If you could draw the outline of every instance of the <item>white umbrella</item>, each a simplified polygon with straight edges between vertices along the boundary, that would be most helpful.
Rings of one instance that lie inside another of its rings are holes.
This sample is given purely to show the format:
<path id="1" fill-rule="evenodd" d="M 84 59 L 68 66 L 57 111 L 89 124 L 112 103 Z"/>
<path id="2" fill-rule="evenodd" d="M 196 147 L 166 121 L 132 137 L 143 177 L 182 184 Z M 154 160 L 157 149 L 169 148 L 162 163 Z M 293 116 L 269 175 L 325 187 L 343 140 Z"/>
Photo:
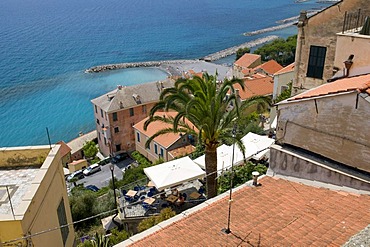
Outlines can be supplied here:
<path id="1" fill-rule="evenodd" d="M 158 190 L 161 190 L 182 184 L 185 182 L 194 180 L 199 178 L 203 178 L 205 176 L 205 172 L 187 156 L 182 158 L 174 160 L 161 164 L 144 169 L 144 172 L 147 176 L 153 183 Z"/>

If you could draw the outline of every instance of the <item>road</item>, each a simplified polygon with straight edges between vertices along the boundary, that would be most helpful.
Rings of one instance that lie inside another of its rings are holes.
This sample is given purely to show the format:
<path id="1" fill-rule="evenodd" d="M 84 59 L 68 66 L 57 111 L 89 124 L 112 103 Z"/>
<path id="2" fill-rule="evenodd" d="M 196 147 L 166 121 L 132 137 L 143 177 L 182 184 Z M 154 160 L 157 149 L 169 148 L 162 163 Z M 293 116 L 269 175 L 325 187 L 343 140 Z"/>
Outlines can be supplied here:
<path id="1" fill-rule="evenodd" d="M 90 185 L 94 185 L 100 188 L 104 187 L 109 185 L 109 182 L 112 178 L 112 176 L 110 168 L 111 163 L 109 163 L 101 167 L 101 171 L 97 172 L 77 181 L 76 183 L 78 184 L 82 184 L 85 186 Z M 134 162 L 134 160 L 130 158 L 128 158 L 116 164 L 114 164 L 114 168 L 113 173 L 115 178 L 119 180 L 122 179 L 123 175 L 124 168 L 130 164 Z M 68 185 L 67 181 L 67 186 L 72 188 L 74 186 L 71 184 Z"/>

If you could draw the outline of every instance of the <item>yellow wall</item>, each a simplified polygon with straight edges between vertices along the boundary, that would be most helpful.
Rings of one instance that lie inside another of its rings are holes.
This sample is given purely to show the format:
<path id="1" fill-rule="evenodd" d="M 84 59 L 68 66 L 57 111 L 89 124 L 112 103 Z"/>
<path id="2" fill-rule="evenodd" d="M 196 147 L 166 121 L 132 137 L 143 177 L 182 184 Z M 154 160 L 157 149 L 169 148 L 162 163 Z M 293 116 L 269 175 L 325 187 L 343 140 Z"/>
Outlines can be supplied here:
<path id="1" fill-rule="evenodd" d="M 7 240 L 21 237 L 24 235 L 38 233 L 45 230 L 59 227 L 59 222 L 57 213 L 57 209 L 63 197 L 65 208 L 68 223 L 72 223 L 72 219 L 69 204 L 59 150 L 60 146 L 56 145 L 50 152 L 45 161 L 39 170 L 29 187 L 28 193 L 22 197 L 22 200 L 16 208 L 14 212 L 15 216 L 18 221 L 13 221 L 14 226 L 10 230 L 8 221 L 0 221 L 0 237 L 3 242 Z M 62 240 L 61 231 L 58 229 L 31 238 L 32 244 L 36 246 L 46 247 L 51 246 L 55 247 L 64 246 Z M 75 233 L 72 225 L 70 226 L 67 240 L 65 246 L 73 246 Z"/>
<path id="2" fill-rule="evenodd" d="M 88 167 L 87 161 L 85 160 L 78 160 L 80 161 L 76 161 L 68 164 L 68 168 L 70 172 L 74 172 L 82 169 Z"/>
<path id="3" fill-rule="evenodd" d="M 21 225 L 21 221 L 17 221 L 11 220 L 13 221 L 1 221 L 0 224 L 0 242 L 6 242 L 6 241 L 19 238 L 23 236 L 23 233 Z M 16 243 L 23 242 L 21 241 L 17 241 Z"/>
<path id="4" fill-rule="evenodd" d="M 41 165 L 43 160 L 48 154 L 50 150 L 49 146 L 31 146 L 29 147 L 20 147 L 4 148 L 0 148 L 0 167 L 7 167 L 22 166 L 37 165 Z"/>

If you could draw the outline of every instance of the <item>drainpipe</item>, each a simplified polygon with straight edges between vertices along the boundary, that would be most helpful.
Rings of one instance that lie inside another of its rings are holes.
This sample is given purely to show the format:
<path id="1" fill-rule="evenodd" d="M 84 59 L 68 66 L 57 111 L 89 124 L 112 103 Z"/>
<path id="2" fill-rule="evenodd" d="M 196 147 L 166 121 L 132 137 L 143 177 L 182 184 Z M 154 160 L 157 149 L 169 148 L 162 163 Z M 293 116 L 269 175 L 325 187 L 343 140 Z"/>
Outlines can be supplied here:
<path id="1" fill-rule="evenodd" d="M 299 19 L 297 25 L 297 26 L 300 30 L 300 32 L 298 32 L 296 53 L 295 68 L 295 84 L 294 82 L 292 86 L 295 90 L 292 90 L 291 95 L 292 96 L 298 93 L 296 92 L 295 91 L 299 89 L 298 82 L 298 76 L 300 68 L 301 63 L 302 47 L 304 43 L 305 35 L 304 31 L 304 27 L 307 23 L 307 13 L 306 11 L 302 11 L 301 10 Z"/>

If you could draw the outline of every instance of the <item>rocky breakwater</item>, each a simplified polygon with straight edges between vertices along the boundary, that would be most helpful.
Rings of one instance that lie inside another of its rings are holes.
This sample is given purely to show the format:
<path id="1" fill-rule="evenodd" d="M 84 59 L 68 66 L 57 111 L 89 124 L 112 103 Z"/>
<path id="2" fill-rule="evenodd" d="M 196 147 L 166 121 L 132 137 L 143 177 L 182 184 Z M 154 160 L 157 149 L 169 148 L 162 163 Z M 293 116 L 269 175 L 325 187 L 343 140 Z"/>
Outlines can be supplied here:
<path id="1" fill-rule="evenodd" d="M 268 36 L 261 38 L 248 42 L 244 43 L 240 45 L 231 47 L 226 49 L 209 55 L 202 58 L 200 59 L 207 61 L 214 61 L 231 55 L 235 54 L 238 49 L 247 47 L 249 48 L 266 43 L 278 38 L 278 36 L 274 35 L 270 35 L 272 36 Z"/>
<path id="2" fill-rule="evenodd" d="M 197 60 L 169 60 L 165 61 L 153 61 L 139 62 L 123 63 L 113 64 L 101 65 L 92 67 L 85 70 L 85 73 L 96 73 L 111 70 L 140 67 L 158 67 L 164 64 L 171 64 L 189 62 L 194 62 Z"/>

